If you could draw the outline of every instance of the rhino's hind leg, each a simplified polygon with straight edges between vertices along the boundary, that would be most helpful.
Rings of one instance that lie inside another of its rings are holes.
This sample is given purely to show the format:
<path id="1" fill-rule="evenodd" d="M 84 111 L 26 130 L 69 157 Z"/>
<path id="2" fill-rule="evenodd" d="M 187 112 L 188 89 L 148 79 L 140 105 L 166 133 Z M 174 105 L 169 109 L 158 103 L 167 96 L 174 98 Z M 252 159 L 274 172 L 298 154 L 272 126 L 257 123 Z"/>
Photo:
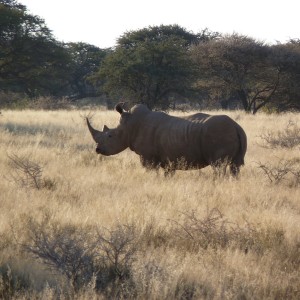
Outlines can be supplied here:
<path id="1" fill-rule="evenodd" d="M 225 159 L 218 159 L 218 160 L 211 163 L 210 164 L 213 170 L 214 176 L 215 178 L 220 177 L 224 177 L 226 175 L 226 171 L 229 164 L 229 162 L 227 158 Z"/>

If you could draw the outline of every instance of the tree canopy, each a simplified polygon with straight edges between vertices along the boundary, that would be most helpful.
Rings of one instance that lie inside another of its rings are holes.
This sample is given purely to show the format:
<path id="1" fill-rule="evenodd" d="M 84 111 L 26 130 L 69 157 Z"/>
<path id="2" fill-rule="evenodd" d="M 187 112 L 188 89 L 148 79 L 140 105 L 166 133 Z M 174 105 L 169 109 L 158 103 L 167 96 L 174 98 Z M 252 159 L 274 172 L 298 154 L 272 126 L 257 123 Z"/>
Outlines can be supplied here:
<path id="1" fill-rule="evenodd" d="M 81 42 L 79 43 L 69 43 L 65 45 L 65 47 L 71 59 L 71 69 L 72 71 L 70 75 L 69 82 L 70 91 L 75 98 L 83 98 L 89 96 L 94 96 L 97 92 L 94 86 L 93 87 L 89 80 L 89 76 L 97 71 L 102 61 L 108 52 L 108 50 L 101 49 L 96 46 Z"/>
<path id="2" fill-rule="evenodd" d="M 282 111 L 289 110 L 293 109 L 300 110 L 300 84 L 299 86 L 300 78 L 300 40 L 290 40 L 289 43 L 272 46 L 272 54 L 271 59 L 273 64 L 278 71 L 278 87 L 276 90 L 276 92 L 272 98 L 272 103 L 273 107 L 275 107 L 277 111 Z"/>
<path id="3" fill-rule="evenodd" d="M 41 18 L 28 14 L 25 7 L 14 1 L 7 0 L 0 4 L 0 12 L 1 16 L 0 21 L 1 30 L 0 35 L 0 86 L 1 90 L 9 90 L 17 92 L 23 92 L 31 96 L 47 93 L 52 94 L 58 94 L 60 89 L 66 84 L 68 73 L 68 64 L 69 58 L 62 45 L 54 39 L 50 31 Z"/>
<path id="4" fill-rule="evenodd" d="M 155 107 L 164 108 L 169 107 L 173 97 L 179 95 L 184 97 L 191 88 L 195 71 L 194 66 L 189 55 L 188 50 L 192 43 L 196 43 L 204 39 L 204 35 L 190 33 L 183 28 L 177 25 L 167 26 L 162 25 L 140 29 L 142 30 L 128 32 L 118 39 L 118 43 L 116 48 L 111 54 L 107 56 L 94 79 L 103 79 L 103 90 L 112 95 L 122 95 L 136 102 L 146 103 L 151 108 Z"/>
<path id="5" fill-rule="evenodd" d="M 211 99 L 219 100 L 224 108 L 227 108 L 231 102 L 238 102 L 243 109 L 250 112 L 255 113 L 264 106 L 276 106 L 279 98 L 283 97 L 287 102 L 289 92 L 283 87 L 286 87 L 297 78 L 297 72 L 299 72 L 299 51 L 291 50 L 291 47 L 285 46 L 276 46 L 272 47 L 248 37 L 235 34 L 229 36 L 225 36 L 219 39 L 196 45 L 191 49 L 191 54 L 195 63 L 198 67 L 198 76 L 196 84 L 198 88 L 206 89 Z M 287 76 L 289 77 L 290 83 L 288 83 Z"/>

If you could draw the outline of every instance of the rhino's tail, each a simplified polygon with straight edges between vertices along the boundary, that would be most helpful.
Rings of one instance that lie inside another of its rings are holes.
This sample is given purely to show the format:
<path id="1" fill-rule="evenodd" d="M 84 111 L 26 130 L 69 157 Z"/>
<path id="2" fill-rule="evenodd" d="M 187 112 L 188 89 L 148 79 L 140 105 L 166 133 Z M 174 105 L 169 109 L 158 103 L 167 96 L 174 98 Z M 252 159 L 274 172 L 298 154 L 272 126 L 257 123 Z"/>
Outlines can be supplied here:
<path id="1" fill-rule="evenodd" d="M 237 153 L 236 157 L 234 158 L 234 162 L 236 165 L 238 167 L 242 165 L 244 165 L 244 159 L 247 148 L 247 137 L 244 131 L 240 125 L 236 124 L 236 128 L 239 141 L 239 150 Z"/>

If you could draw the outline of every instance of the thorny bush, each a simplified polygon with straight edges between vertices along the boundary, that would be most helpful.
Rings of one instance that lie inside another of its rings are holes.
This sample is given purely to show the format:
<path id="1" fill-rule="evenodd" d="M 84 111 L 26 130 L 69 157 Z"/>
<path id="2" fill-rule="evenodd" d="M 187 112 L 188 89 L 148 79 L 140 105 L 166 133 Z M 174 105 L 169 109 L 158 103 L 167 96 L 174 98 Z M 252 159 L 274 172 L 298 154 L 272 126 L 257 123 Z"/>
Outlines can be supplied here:
<path id="1" fill-rule="evenodd" d="M 69 224 L 63 225 L 55 221 L 49 213 L 45 213 L 41 221 L 37 221 L 30 217 L 26 219 L 25 223 L 27 238 L 21 245 L 24 250 L 40 260 L 52 270 L 58 272 L 66 277 L 74 290 L 78 290 L 89 283 L 96 277 L 96 287 L 103 290 L 110 284 L 117 280 L 121 280 L 130 275 L 129 271 L 138 245 L 136 229 L 133 225 L 126 225 L 118 224 L 112 229 L 101 229 L 89 226 L 83 227 Z"/>
<path id="2" fill-rule="evenodd" d="M 264 142 L 263 146 L 267 148 L 279 148 L 277 147 L 286 148 L 293 148 L 300 145 L 300 127 L 294 122 L 290 120 L 286 126 L 286 128 L 282 130 L 279 130 L 276 132 L 269 131 L 260 135 L 260 137 Z"/>
<path id="3" fill-rule="evenodd" d="M 220 211 L 216 208 L 208 209 L 205 216 L 201 218 L 197 215 L 195 211 L 182 213 L 183 217 L 181 221 L 177 221 L 171 220 L 176 226 L 173 230 L 179 245 L 183 245 L 190 250 L 196 251 L 200 248 L 204 249 L 211 248 L 218 249 L 216 248 L 237 247 L 246 253 L 250 250 L 257 252 L 262 252 L 268 249 L 274 245 L 282 242 L 284 233 L 282 231 L 274 230 L 274 232 L 264 230 L 250 223 L 245 221 L 245 225 L 242 227 L 235 223 L 228 221 Z"/>
<path id="4" fill-rule="evenodd" d="M 10 179 L 20 186 L 23 187 L 39 189 L 45 188 L 51 190 L 55 189 L 56 185 L 55 181 L 49 178 L 43 178 L 43 167 L 38 163 L 31 160 L 29 156 L 20 156 L 13 154 L 8 156 L 12 170 L 10 175 Z"/>
<path id="5" fill-rule="evenodd" d="M 270 182 L 274 184 L 278 184 L 283 181 L 288 179 L 288 182 L 290 186 L 298 186 L 300 183 L 300 160 L 298 159 L 293 159 L 289 160 L 281 159 L 275 164 L 264 163 L 258 162 L 258 168 L 260 168 L 264 173 L 267 177 Z"/>

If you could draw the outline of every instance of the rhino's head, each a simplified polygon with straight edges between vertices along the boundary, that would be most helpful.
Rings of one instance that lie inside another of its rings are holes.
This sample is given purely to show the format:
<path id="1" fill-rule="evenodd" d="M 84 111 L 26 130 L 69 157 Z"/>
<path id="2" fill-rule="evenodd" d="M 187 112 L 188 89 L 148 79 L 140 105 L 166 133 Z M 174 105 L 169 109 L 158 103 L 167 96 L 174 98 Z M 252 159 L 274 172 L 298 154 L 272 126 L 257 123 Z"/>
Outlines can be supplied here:
<path id="1" fill-rule="evenodd" d="M 94 140 L 97 144 L 96 149 L 97 154 L 107 155 L 105 156 L 113 155 L 119 153 L 124 150 L 128 147 L 128 138 L 127 138 L 125 125 L 121 121 L 117 128 L 109 129 L 105 124 L 102 131 L 97 130 L 93 128 L 87 117 L 86 119 L 88 128 Z M 123 103 L 119 103 L 116 107 L 116 110 L 122 115 L 125 111 L 123 107 L 124 105 Z"/>

